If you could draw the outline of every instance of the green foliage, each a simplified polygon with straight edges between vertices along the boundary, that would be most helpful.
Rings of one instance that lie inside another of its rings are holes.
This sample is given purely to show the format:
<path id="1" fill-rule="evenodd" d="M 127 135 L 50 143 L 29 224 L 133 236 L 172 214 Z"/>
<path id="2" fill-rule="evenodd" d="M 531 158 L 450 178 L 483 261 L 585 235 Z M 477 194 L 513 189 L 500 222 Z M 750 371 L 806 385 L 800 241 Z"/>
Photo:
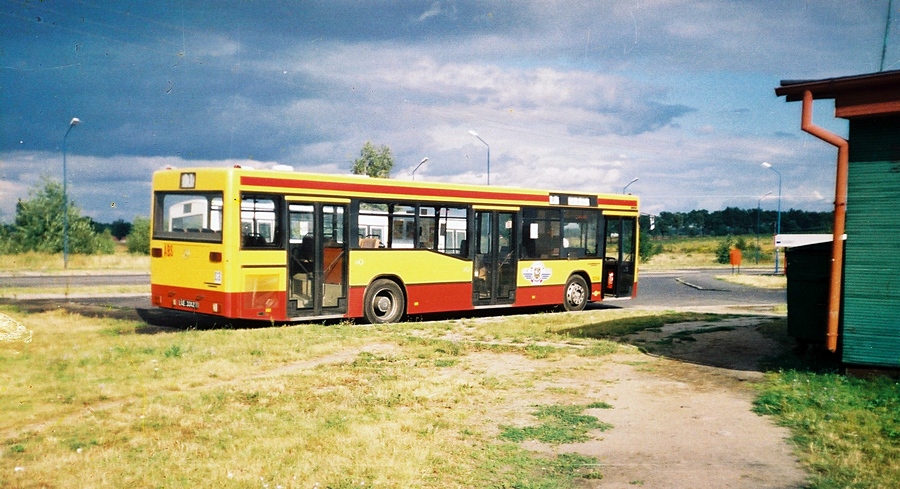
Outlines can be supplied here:
<path id="1" fill-rule="evenodd" d="M 602 474 L 598 469 L 599 462 L 596 458 L 572 453 L 559 454 L 550 458 L 535 455 L 512 444 L 507 443 L 499 445 L 488 445 L 482 452 L 482 465 L 479 472 L 491 474 L 490 478 L 478 480 L 470 487 L 486 487 L 528 489 L 559 489 L 575 487 L 577 479 L 599 480 L 603 478 Z"/>
<path id="2" fill-rule="evenodd" d="M 755 404 L 755 412 L 775 416 L 781 424 L 791 429 L 795 443 L 802 449 L 805 462 L 812 467 L 812 479 L 810 487 L 833 488 L 900 487 L 900 382 L 886 378 L 860 379 L 847 377 L 833 373 L 802 372 L 791 370 L 769 375 Z"/>
<path id="3" fill-rule="evenodd" d="M 20 200 L 16 207 L 16 216 L 13 226 L 0 234 L 0 252 L 11 254 L 28 252 L 61 253 L 64 248 L 64 215 L 65 201 L 61 184 L 53 180 L 45 179 L 30 190 L 29 200 Z M 68 206 L 68 251 L 73 254 L 111 254 L 114 250 L 114 243 L 109 232 L 99 233 L 95 232 L 91 219 L 81 216 L 79 208 L 71 202 Z"/>
<path id="4" fill-rule="evenodd" d="M 130 234 L 132 229 L 133 224 L 125 221 L 122 219 L 118 219 L 110 224 L 101 225 L 104 229 L 108 229 L 113 236 L 118 239 L 124 238 Z"/>
<path id="5" fill-rule="evenodd" d="M 649 233 L 643 230 L 640 232 L 639 247 L 639 257 L 642 262 L 647 262 L 654 256 L 663 252 L 663 245 L 660 243 L 654 243 Z"/>
<path id="6" fill-rule="evenodd" d="M 733 236 L 729 235 L 720 241 L 715 250 L 716 262 L 722 264 L 728 264 L 730 261 L 730 252 L 733 246 L 735 241 Z"/>
<path id="7" fill-rule="evenodd" d="M 130 232 L 127 236 L 127 248 L 130 253 L 149 254 L 150 250 L 150 222 L 148 218 L 137 216 L 131 226 Z"/>
<path id="8" fill-rule="evenodd" d="M 539 406 L 534 415 L 544 422 L 540 425 L 520 428 L 504 426 L 499 437 L 508 441 L 521 442 L 532 439 L 555 445 L 561 444 L 581 442 L 589 440 L 588 431 L 595 430 L 605 431 L 612 428 L 611 424 L 600 422 L 596 417 L 583 414 L 584 406 L 567 406 L 552 405 L 548 406 Z"/>
<path id="9" fill-rule="evenodd" d="M 360 152 L 360 157 L 354 161 L 351 170 L 353 174 L 362 175 L 366 175 L 377 178 L 389 178 L 394 162 L 390 147 L 383 145 L 377 148 L 368 140 L 364 145 Z"/>

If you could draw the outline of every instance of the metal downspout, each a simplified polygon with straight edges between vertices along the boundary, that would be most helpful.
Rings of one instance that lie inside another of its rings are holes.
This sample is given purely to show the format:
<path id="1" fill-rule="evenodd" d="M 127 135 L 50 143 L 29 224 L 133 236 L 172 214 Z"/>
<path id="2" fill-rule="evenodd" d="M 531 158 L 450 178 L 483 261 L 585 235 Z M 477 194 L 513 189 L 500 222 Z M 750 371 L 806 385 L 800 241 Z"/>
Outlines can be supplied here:
<path id="1" fill-rule="evenodd" d="M 849 144 L 847 140 L 812 123 L 812 108 L 813 96 L 811 91 L 806 90 L 803 96 L 801 124 L 802 130 L 838 148 L 834 214 L 832 264 L 829 303 L 829 311 L 826 338 L 826 345 L 829 351 L 833 352 L 837 351 L 837 345 L 840 315 L 842 270 L 843 270 L 843 256 L 847 198 L 847 189 L 849 158 Z"/>

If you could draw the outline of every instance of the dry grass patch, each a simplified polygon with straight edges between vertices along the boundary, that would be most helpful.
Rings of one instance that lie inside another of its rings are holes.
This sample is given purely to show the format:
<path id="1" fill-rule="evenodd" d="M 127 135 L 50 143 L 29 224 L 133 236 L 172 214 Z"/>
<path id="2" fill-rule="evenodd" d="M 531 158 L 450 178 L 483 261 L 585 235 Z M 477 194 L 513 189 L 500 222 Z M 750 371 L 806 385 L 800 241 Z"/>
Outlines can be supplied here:
<path id="1" fill-rule="evenodd" d="M 145 285 L 115 285 L 93 286 L 48 287 L 34 288 L 36 287 L 0 287 L 0 298 L 12 299 L 45 295 L 66 296 L 77 294 L 86 294 L 102 296 L 113 294 L 149 294 L 150 288 L 149 283 Z"/>
<path id="2" fill-rule="evenodd" d="M 542 315 L 376 326 L 303 324 L 298 326 L 235 330 L 155 330 L 150 335 L 142 323 L 82 317 L 58 311 L 29 315 L 9 311 L 34 334 L 31 343 L 0 342 L 0 433 L 0 486 L 150 487 L 242 487 L 267 484 L 272 487 L 361 487 L 570 487 L 574 478 L 600 475 L 583 471 L 588 458 L 536 455 L 499 438 L 500 428 L 532 414 L 535 404 L 573 406 L 598 401 L 574 386 L 591 377 L 619 347 L 608 341 L 557 334 L 565 325 L 576 326 L 593 315 Z M 502 366 L 492 360 L 506 358 Z"/>
<path id="3" fill-rule="evenodd" d="M 149 273 L 149 256 L 132 254 L 120 248 L 114 254 L 104 255 L 99 254 L 95 255 L 70 254 L 68 258 L 68 271 L 91 271 Z M 29 253 L 0 255 L 0 271 L 14 273 L 19 272 L 23 273 L 30 272 L 56 273 L 64 271 L 63 255 L 46 253 L 28 252 Z"/>
<path id="4" fill-rule="evenodd" d="M 785 289 L 787 285 L 787 280 L 786 275 L 757 275 L 735 274 L 729 275 L 716 275 L 716 279 L 732 283 L 760 288 L 773 289 Z"/>

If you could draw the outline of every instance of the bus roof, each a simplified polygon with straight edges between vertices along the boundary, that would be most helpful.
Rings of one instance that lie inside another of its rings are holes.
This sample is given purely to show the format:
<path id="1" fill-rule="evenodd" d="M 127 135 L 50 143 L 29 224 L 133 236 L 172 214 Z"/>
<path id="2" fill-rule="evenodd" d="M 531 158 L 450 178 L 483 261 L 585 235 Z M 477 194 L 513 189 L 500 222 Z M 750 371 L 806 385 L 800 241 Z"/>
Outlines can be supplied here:
<path id="1" fill-rule="evenodd" d="M 154 182 L 161 180 L 174 188 L 211 190 L 209 181 L 218 182 L 229 180 L 243 189 L 284 193 L 302 192 L 307 195 L 380 199 L 404 199 L 435 202 L 462 202 L 486 205 L 514 205 L 581 207 L 597 207 L 605 209 L 637 212 L 639 200 L 635 195 L 601 194 L 494 186 L 380 179 L 357 175 L 335 175 L 235 167 L 220 167 L 169 168 L 155 172 Z M 190 178 L 185 178 L 181 175 L 194 175 Z"/>

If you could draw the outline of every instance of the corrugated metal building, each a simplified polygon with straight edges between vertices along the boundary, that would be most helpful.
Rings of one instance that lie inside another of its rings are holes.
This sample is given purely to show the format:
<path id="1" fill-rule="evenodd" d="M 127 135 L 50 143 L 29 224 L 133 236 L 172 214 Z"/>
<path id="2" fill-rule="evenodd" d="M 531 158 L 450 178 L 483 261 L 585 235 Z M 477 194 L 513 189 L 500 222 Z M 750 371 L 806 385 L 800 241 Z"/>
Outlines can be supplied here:
<path id="1" fill-rule="evenodd" d="M 775 93 L 789 101 L 800 101 L 807 97 L 814 99 L 835 99 L 835 116 L 849 119 L 849 154 L 846 166 L 846 236 L 843 275 L 840 342 L 842 346 L 842 359 L 845 364 L 878 367 L 900 367 L 900 70 L 863 75 L 808 81 L 783 81 Z M 837 207 L 842 205 L 840 198 L 836 198 L 836 215 L 843 214 Z M 842 164 L 839 157 L 838 165 L 839 185 Z M 840 285 L 839 272 L 836 284 Z M 838 302 L 836 311 L 841 310 Z"/>

